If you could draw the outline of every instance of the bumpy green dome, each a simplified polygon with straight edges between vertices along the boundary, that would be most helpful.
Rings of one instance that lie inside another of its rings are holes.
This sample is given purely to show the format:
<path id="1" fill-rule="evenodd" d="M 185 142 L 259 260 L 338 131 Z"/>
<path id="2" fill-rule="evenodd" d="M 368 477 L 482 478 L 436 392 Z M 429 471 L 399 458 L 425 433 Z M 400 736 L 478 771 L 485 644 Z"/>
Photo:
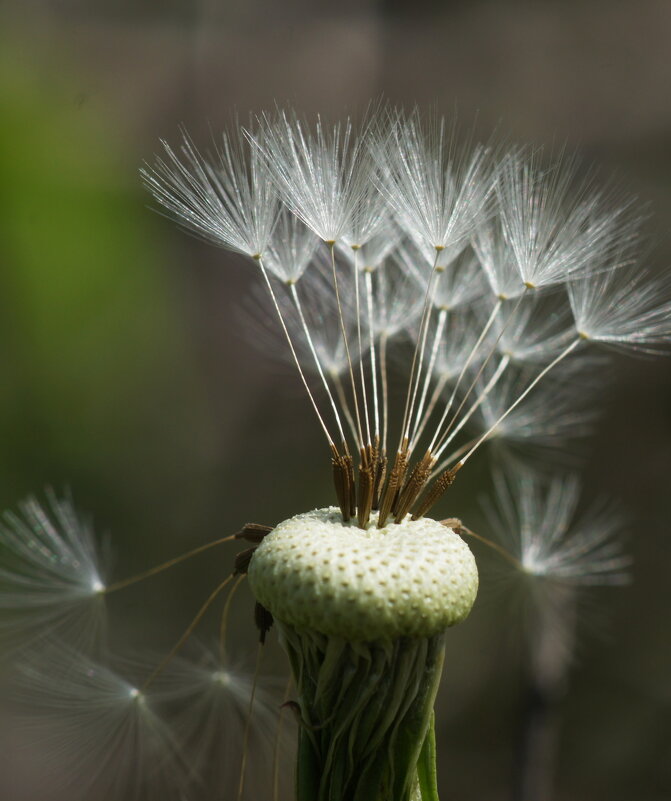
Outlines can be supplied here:
<path id="1" fill-rule="evenodd" d="M 477 593 L 478 575 L 474 557 L 459 535 L 435 520 L 424 518 L 389 524 L 381 529 L 375 527 L 376 514 L 372 515 L 369 529 L 359 529 L 355 522 L 343 523 L 339 508 L 330 507 L 298 515 L 279 524 L 263 541 L 252 558 L 248 573 L 251 587 L 258 601 L 278 619 L 298 629 L 308 629 L 352 641 L 370 641 L 403 636 L 429 637 L 462 620 L 469 614 Z"/>

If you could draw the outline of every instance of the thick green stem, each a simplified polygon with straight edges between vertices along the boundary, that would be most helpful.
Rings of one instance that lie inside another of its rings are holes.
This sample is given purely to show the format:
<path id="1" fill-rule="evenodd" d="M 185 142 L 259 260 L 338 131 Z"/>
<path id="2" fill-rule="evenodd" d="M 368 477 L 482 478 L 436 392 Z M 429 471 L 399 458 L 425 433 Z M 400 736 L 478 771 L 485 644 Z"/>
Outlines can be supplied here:
<path id="1" fill-rule="evenodd" d="M 289 655 L 299 695 L 301 718 L 297 773 L 297 801 L 425 801 L 438 801 L 435 777 L 435 739 L 433 733 L 433 706 L 442 670 L 444 654 L 444 633 L 428 638 L 407 638 L 369 643 L 352 643 L 313 632 L 299 631 L 279 622 L 283 643 Z"/>
<path id="2" fill-rule="evenodd" d="M 419 794 L 416 801 L 439 801 L 437 779 L 436 747 L 435 728 L 435 714 L 433 714 L 431 720 L 417 765 L 418 785 Z"/>

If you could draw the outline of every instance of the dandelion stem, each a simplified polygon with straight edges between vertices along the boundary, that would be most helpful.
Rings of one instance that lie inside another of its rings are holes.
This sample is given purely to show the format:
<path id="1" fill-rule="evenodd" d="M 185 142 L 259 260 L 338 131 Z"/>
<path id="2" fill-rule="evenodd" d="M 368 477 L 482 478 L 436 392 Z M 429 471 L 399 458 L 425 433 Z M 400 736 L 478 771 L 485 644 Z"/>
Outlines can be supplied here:
<path id="1" fill-rule="evenodd" d="M 567 656 L 571 651 L 575 635 L 576 603 L 576 592 L 570 591 L 557 598 L 553 614 L 561 614 L 568 643 L 564 638 L 558 636 L 552 622 L 553 615 L 539 610 L 534 625 L 535 630 L 530 640 L 522 694 L 522 718 L 516 757 L 515 776 L 511 801 L 534 801 L 552 798 L 559 730 L 558 705 L 565 690 L 569 663 Z"/>
<path id="2" fill-rule="evenodd" d="M 438 278 L 442 270 L 438 272 L 437 264 L 441 249 L 436 249 L 435 257 L 431 270 L 431 274 L 427 288 L 417 341 L 415 345 L 409 378 L 399 446 L 400 451 L 404 439 L 409 439 L 409 425 L 417 393 L 420 374 L 422 369 L 424 350 L 432 306 L 432 300 Z"/>
<path id="3" fill-rule="evenodd" d="M 358 448 L 363 447 L 364 443 L 358 399 L 358 395 L 347 334 L 345 326 L 340 296 L 335 257 L 335 243 L 330 243 L 330 250 L 332 271 L 335 295 L 339 321 L 345 349 L 352 390 L 357 428 L 358 435 L 357 444 Z"/>
<path id="4" fill-rule="evenodd" d="M 262 644 L 258 644 L 257 655 L 248 709 L 243 737 L 243 743 L 239 783 L 237 797 L 237 801 L 241 801 L 244 792 L 246 768 L 252 715 L 259 675 L 262 658 L 264 650 Z"/>
<path id="5" fill-rule="evenodd" d="M 428 448 L 429 450 L 433 449 L 439 436 L 441 428 L 450 410 L 455 398 L 459 387 L 476 353 L 494 322 L 498 314 L 501 307 L 502 301 L 499 299 L 495 305 L 484 327 L 477 340 L 473 346 L 459 374 L 449 399 L 446 405 L 440 420 L 435 430 L 434 436 Z"/>
<path id="6" fill-rule="evenodd" d="M 455 470 L 460 469 L 485 440 L 489 437 L 496 428 L 525 398 L 543 378 L 549 372 L 575 349 L 580 344 L 582 340 L 578 338 L 568 345 L 553 361 L 548 364 L 522 393 L 517 399 L 479 439 L 463 459 L 460 460 L 455 467 Z"/>
<path id="7" fill-rule="evenodd" d="M 517 558 L 501 545 L 490 539 L 473 531 L 460 523 L 459 528 L 459 533 L 463 533 L 481 542 L 486 545 L 491 549 L 495 551 L 518 569 L 523 570 L 523 565 Z M 448 524 L 450 520 L 442 520 L 442 524 Z"/>
<path id="8" fill-rule="evenodd" d="M 258 261 L 263 276 L 269 291 L 281 325 L 291 351 L 300 376 L 315 412 L 330 446 L 335 447 L 333 440 L 321 415 L 313 395 L 310 389 L 302 369 L 292 340 L 283 317 L 274 291 L 266 270 L 264 267 L 261 258 Z"/>
<path id="9" fill-rule="evenodd" d="M 140 692 L 144 693 L 155 680 L 184 645 L 202 619 L 206 612 L 219 595 L 233 578 L 233 574 L 231 574 L 215 588 L 191 622 L 186 630 L 175 645 L 168 654 L 149 676 L 140 688 Z"/>
<path id="10" fill-rule="evenodd" d="M 436 445 L 437 450 L 442 451 L 444 445 L 447 437 L 454 424 L 489 362 L 496 351 L 497 346 L 506 329 L 513 319 L 515 313 L 518 309 L 524 295 L 524 292 L 519 298 L 507 318 L 489 352 L 482 363 L 460 403 L 451 418 L 445 430 L 441 435 Z"/>
<path id="11" fill-rule="evenodd" d="M 372 445 L 370 426 L 370 417 L 369 412 L 363 362 L 363 352 L 361 330 L 360 282 L 358 262 L 359 260 L 359 249 L 354 249 L 354 262 L 353 267 L 354 273 L 356 318 L 357 324 L 357 344 L 359 356 L 359 369 L 367 437 L 367 445 Z"/>
<path id="12" fill-rule="evenodd" d="M 279 711 L 277 728 L 275 734 L 273 748 L 273 801 L 279 801 L 279 795 L 280 751 L 281 737 L 284 719 L 285 706 L 289 699 L 294 678 L 290 675 L 286 685 L 282 704 Z"/>
<path id="13" fill-rule="evenodd" d="M 304 314 L 297 291 L 295 282 L 291 282 L 289 286 L 291 295 L 295 305 L 305 334 L 319 374 L 329 399 L 337 424 L 341 440 L 345 439 L 344 433 L 337 407 L 335 402 L 329 385 L 325 375 L 311 335 Z"/>
<path id="14" fill-rule="evenodd" d="M 456 449 L 438 465 L 432 470 L 428 480 L 431 481 L 437 476 L 444 471 L 447 466 L 451 464 L 463 454 L 467 452 L 478 440 L 478 436 L 475 436 L 468 441 L 463 445 Z"/>
<path id="15" fill-rule="evenodd" d="M 209 542 L 170 560 L 132 577 L 116 582 L 104 588 L 103 593 L 108 594 L 125 588 L 148 578 L 201 553 L 219 545 L 236 539 L 236 535 L 234 534 Z"/>
<path id="16" fill-rule="evenodd" d="M 219 634 L 220 660 L 221 665 L 226 665 L 226 636 L 232 601 L 238 588 L 246 576 L 242 573 L 237 578 L 227 597 L 222 613 Z"/>
<path id="17" fill-rule="evenodd" d="M 383 332 L 380 338 L 380 363 L 381 381 L 383 404 L 383 421 L 382 454 L 386 453 L 388 429 L 388 383 L 387 360 L 387 353 L 388 335 Z"/>
<path id="18" fill-rule="evenodd" d="M 454 427 L 449 435 L 445 432 L 446 437 L 434 454 L 437 460 L 447 447 L 453 440 L 484 401 L 498 382 L 501 377 L 504 373 L 510 362 L 510 356 L 503 356 L 500 361 L 495 371 L 479 395 L 466 414 L 461 417 L 458 424 Z"/>
<path id="19" fill-rule="evenodd" d="M 346 395 L 340 376 L 334 371 L 332 377 L 337 395 L 354 440 L 356 441 L 357 437 L 356 427 Z M 343 442 L 345 441 L 345 437 L 343 435 Z"/>
<path id="20" fill-rule="evenodd" d="M 435 712 L 432 712 L 431 721 L 428 728 L 417 765 L 417 769 L 419 796 L 418 801 L 439 801 L 438 793 L 437 778 L 436 739 L 435 732 Z"/>
<path id="21" fill-rule="evenodd" d="M 447 310 L 441 309 L 438 316 L 429 363 L 427 367 L 425 379 L 421 397 L 415 415 L 415 421 L 411 438 L 410 451 L 413 450 L 422 430 L 418 431 L 419 422 L 422 414 L 435 364 L 447 316 Z"/>
<path id="22" fill-rule="evenodd" d="M 368 327 L 369 335 L 369 349 L 371 364 L 371 373 L 373 389 L 374 421 L 375 438 L 379 441 L 380 435 L 380 423 L 378 389 L 377 368 L 374 329 L 373 296 L 372 275 L 370 270 L 364 270 L 367 299 Z"/>
<path id="23" fill-rule="evenodd" d="M 451 377 L 449 373 L 445 372 L 439 379 L 436 384 L 434 391 L 425 411 L 419 427 L 415 435 L 415 439 L 419 440 L 433 412 L 445 386 L 450 378 Z"/>

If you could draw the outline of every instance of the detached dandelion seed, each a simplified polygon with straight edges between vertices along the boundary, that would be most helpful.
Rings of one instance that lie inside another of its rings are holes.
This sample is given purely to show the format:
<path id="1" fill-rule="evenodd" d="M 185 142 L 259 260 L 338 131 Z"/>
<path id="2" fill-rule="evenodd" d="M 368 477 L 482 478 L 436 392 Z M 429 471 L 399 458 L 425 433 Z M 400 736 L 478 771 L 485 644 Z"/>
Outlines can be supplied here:
<path id="1" fill-rule="evenodd" d="M 631 561 L 624 549 L 622 538 L 622 515 L 616 505 L 599 501 L 578 515 L 581 488 L 577 476 L 569 474 L 548 479 L 528 470 L 520 469 L 513 478 L 507 478 L 500 472 L 494 473 L 495 499 L 486 502 L 486 511 L 497 542 L 505 545 L 512 557 L 503 566 L 509 600 L 517 604 L 516 614 L 524 622 L 526 694 L 522 708 L 522 736 L 518 744 L 516 790 L 521 799 L 545 798 L 551 793 L 555 756 L 548 744 L 556 740 L 557 718 L 555 711 L 567 684 L 579 622 L 585 619 L 584 596 L 589 589 L 598 586 L 618 586 L 629 582 Z"/>
<path id="2" fill-rule="evenodd" d="M 0 634 L 19 645 L 32 636 L 42 637 L 45 630 L 59 629 L 63 637 L 72 637 L 80 641 L 95 639 L 101 632 L 104 616 L 104 584 L 100 562 L 96 553 L 96 545 L 90 521 L 76 511 L 69 495 L 61 498 L 48 489 L 44 506 L 33 496 L 22 503 L 18 513 L 6 512 L 0 526 L 0 608 L 3 612 L 0 622 Z"/>
<path id="3" fill-rule="evenodd" d="M 85 656 L 80 650 L 75 651 L 53 642 L 43 646 L 38 654 L 23 655 L 19 663 L 19 676 L 15 693 L 21 710 L 16 726 L 19 731 L 29 733 L 32 743 L 38 745 L 49 765 L 44 792 L 51 793 L 54 783 L 75 799 L 105 798 L 111 801 L 131 801 L 149 798 L 179 799 L 187 784 L 188 770 L 168 724 L 159 717 L 150 699 L 134 684 L 108 665 Z"/>

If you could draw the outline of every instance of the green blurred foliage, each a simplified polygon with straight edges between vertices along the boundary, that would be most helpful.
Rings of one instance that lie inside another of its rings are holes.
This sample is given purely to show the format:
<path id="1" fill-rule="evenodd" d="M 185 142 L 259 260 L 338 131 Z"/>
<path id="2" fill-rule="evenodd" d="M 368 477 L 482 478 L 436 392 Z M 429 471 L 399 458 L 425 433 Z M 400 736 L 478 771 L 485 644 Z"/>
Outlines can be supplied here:
<path id="1" fill-rule="evenodd" d="M 47 483 L 73 485 L 77 498 L 105 493 L 151 497 L 152 487 L 174 479 L 180 460 L 179 409 L 199 409 L 198 389 L 187 356 L 179 312 L 157 244 L 150 231 L 155 219 L 146 208 L 139 186 L 124 183 L 137 177 L 121 159 L 118 134 L 112 122 L 90 114 L 77 101 L 65 77 L 23 73 L 6 53 L 0 69 L 0 362 L 2 366 L 0 389 L 0 500 L 5 507 Z"/>

